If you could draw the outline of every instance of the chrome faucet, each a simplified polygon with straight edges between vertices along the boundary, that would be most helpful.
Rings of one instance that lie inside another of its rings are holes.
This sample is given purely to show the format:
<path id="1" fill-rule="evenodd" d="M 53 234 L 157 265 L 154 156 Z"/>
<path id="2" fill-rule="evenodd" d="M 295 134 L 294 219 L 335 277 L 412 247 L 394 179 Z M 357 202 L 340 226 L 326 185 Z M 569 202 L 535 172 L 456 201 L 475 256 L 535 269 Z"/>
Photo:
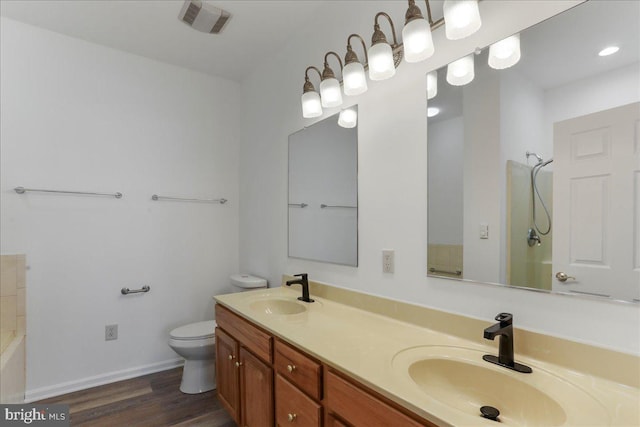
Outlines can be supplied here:
<path id="1" fill-rule="evenodd" d="M 307 303 L 314 303 L 314 299 L 310 299 L 309 293 L 308 274 L 297 274 L 293 277 L 300 277 L 300 279 L 296 279 L 292 280 L 286 282 L 286 286 L 290 286 L 294 284 L 300 284 L 302 287 L 302 296 L 297 299 Z"/>
<path id="2" fill-rule="evenodd" d="M 484 330 L 484 338 L 490 340 L 494 340 L 496 336 L 499 336 L 499 356 L 489 355 L 484 355 L 483 360 L 523 373 L 531 373 L 532 369 L 528 366 L 517 363 L 514 359 L 514 349 L 513 328 L 512 324 L 513 318 L 512 314 L 508 313 L 500 313 L 494 318 L 499 322 L 489 327 Z"/>

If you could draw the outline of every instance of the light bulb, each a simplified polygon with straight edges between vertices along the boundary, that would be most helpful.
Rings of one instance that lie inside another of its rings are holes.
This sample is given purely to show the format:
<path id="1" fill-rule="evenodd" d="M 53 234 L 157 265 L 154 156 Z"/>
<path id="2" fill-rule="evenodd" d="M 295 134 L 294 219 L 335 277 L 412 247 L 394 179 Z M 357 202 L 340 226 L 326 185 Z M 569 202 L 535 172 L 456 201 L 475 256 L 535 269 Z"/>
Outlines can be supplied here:
<path id="1" fill-rule="evenodd" d="M 427 117 L 430 118 L 435 116 L 440 113 L 440 109 L 436 107 L 428 107 L 427 112 Z"/>
<path id="2" fill-rule="evenodd" d="M 360 62 L 352 62 L 344 66 L 343 73 L 344 93 L 348 96 L 353 96 L 361 94 L 367 91 L 368 88 L 366 78 L 364 67 Z"/>
<path id="3" fill-rule="evenodd" d="M 469 36 L 478 31 L 481 26 L 481 20 L 477 0 L 445 0 L 443 7 L 444 15 L 446 37 L 451 40 L 458 40 Z"/>
<path id="4" fill-rule="evenodd" d="M 369 65 L 369 76 L 371 80 L 376 81 L 384 80 L 393 77 L 395 74 L 395 67 L 392 49 L 388 43 L 383 43 L 381 42 L 370 47 L 368 51 Z"/>
<path id="5" fill-rule="evenodd" d="M 516 34 L 491 45 L 489 51 L 489 57 L 488 62 L 489 66 L 495 69 L 503 69 L 511 67 L 519 62 L 521 57 L 520 44 L 520 35 Z"/>
<path id="6" fill-rule="evenodd" d="M 427 98 L 428 100 L 433 98 L 437 95 L 438 89 L 437 75 L 437 71 L 433 71 L 427 74 Z"/>
<path id="7" fill-rule="evenodd" d="M 600 56 L 608 56 L 613 54 L 619 51 L 619 47 L 615 46 L 611 46 L 602 50 L 597 54 Z"/>
<path id="8" fill-rule="evenodd" d="M 318 93 L 314 91 L 304 92 L 301 98 L 303 114 L 303 118 L 311 118 L 318 117 L 322 115 L 322 109 L 321 104 L 320 97 Z"/>
<path id="9" fill-rule="evenodd" d="M 419 62 L 432 56 L 435 50 L 432 38 L 430 24 L 423 18 L 418 18 L 411 21 L 404 26 L 402 33 L 404 48 L 404 56 L 407 62 L 412 63 Z"/>
<path id="10" fill-rule="evenodd" d="M 321 101 L 322 107 L 328 108 L 340 106 L 343 103 L 340 85 L 336 78 L 327 78 L 322 80 L 320 84 L 320 91 Z"/>
<path id="11" fill-rule="evenodd" d="M 447 67 L 447 76 L 446 78 L 448 83 L 455 86 L 461 86 L 469 83 L 475 78 L 474 69 L 474 55 L 473 53 L 451 63 Z"/>
<path id="12" fill-rule="evenodd" d="M 340 127 L 347 128 L 354 128 L 357 124 L 357 113 L 353 108 L 348 108 L 340 112 L 338 123 Z"/>

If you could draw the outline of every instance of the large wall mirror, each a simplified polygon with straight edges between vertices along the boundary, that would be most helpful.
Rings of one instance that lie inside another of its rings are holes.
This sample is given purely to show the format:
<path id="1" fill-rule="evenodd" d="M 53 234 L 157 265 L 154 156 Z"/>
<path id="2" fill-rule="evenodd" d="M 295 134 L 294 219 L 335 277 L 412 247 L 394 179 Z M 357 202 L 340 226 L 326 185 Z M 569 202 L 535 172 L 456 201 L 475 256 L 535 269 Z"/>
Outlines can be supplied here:
<path id="1" fill-rule="evenodd" d="M 358 265 L 358 224 L 357 171 L 357 126 L 353 128 L 344 128 L 338 125 L 338 115 L 334 115 L 312 125 L 289 136 L 288 253 L 290 257 L 354 266 Z M 356 113 L 358 107 L 351 107 Z"/>
<path id="2" fill-rule="evenodd" d="M 497 70 L 487 66 L 487 48 L 475 55 L 475 79 L 464 87 L 447 84 L 446 67 L 437 71 L 437 95 L 428 100 L 428 275 L 640 303 L 640 20 L 640 1 L 588 1 L 520 33 L 522 59 L 512 68 Z M 605 55 L 607 46 L 620 48 L 616 53 Z"/>

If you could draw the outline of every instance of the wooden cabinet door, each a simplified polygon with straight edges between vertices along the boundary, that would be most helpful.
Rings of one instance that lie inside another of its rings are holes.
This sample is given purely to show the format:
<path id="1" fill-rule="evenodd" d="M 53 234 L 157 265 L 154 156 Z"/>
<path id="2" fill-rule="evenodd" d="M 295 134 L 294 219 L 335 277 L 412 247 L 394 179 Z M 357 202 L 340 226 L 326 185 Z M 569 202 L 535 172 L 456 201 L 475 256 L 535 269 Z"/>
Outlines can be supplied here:
<path id="1" fill-rule="evenodd" d="M 327 376 L 326 387 L 326 403 L 329 414 L 335 414 L 355 427 L 391 426 L 414 427 L 436 427 L 435 425 L 427 422 L 421 423 L 386 404 L 358 386 L 329 371 Z"/>
<path id="2" fill-rule="evenodd" d="M 278 427 L 298 426 L 299 427 L 320 427 L 322 424 L 322 406 L 314 401 L 280 375 L 276 373 L 276 423 Z"/>
<path id="3" fill-rule="evenodd" d="M 247 351 L 245 348 L 240 348 L 240 381 L 241 407 L 242 415 L 240 424 L 244 427 L 272 427 L 274 423 L 273 377 L 273 372 L 272 368 Z"/>
<path id="4" fill-rule="evenodd" d="M 348 427 L 348 426 L 338 419 L 332 415 L 328 415 L 327 420 L 326 427 Z"/>
<path id="5" fill-rule="evenodd" d="M 216 328 L 215 336 L 216 342 L 216 362 L 217 384 L 217 394 L 220 401 L 237 424 L 239 421 L 240 409 L 239 370 L 237 366 L 239 347 L 238 342 L 219 328 Z"/>

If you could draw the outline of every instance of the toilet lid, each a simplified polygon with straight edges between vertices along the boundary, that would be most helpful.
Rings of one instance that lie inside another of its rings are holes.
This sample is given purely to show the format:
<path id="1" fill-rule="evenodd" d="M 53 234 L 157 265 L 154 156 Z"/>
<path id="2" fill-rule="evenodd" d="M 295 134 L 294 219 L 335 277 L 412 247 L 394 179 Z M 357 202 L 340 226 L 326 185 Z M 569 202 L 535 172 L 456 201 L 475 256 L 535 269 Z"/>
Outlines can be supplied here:
<path id="1" fill-rule="evenodd" d="M 213 319 L 209 321 L 206 321 L 193 323 L 173 329 L 170 333 L 170 337 L 174 339 L 189 340 L 193 340 L 213 337 L 215 332 L 216 323 Z"/>

